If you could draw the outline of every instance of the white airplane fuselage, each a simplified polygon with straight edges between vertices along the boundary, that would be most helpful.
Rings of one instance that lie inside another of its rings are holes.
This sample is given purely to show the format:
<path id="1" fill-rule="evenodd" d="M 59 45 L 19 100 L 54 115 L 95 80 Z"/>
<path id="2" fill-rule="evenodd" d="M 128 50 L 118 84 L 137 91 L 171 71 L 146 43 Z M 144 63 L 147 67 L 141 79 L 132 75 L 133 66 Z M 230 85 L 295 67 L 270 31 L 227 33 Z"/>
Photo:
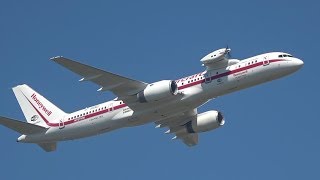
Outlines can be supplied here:
<path id="1" fill-rule="evenodd" d="M 177 80 L 176 81 L 179 90 L 177 95 L 154 102 L 140 103 L 139 110 L 132 110 L 122 101 L 117 99 L 100 104 L 67 114 L 58 122 L 52 123 L 48 122 L 50 127 L 45 133 L 27 135 L 23 135 L 18 138 L 19 142 L 37 143 L 46 142 L 52 142 L 76 139 L 108 132 L 119 128 L 135 126 L 153 122 L 159 119 L 174 116 L 179 113 L 196 108 L 214 98 L 233 92 L 259 84 L 279 78 L 297 71 L 303 64 L 302 60 L 292 57 L 285 57 L 279 58 L 279 54 L 284 54 L 277 52 L 258 55 L 241 61 L 223 68 L 217 69 L 209 69 L 203 72 Z M 40 108 L 39 113 L 45 113 Z"/>

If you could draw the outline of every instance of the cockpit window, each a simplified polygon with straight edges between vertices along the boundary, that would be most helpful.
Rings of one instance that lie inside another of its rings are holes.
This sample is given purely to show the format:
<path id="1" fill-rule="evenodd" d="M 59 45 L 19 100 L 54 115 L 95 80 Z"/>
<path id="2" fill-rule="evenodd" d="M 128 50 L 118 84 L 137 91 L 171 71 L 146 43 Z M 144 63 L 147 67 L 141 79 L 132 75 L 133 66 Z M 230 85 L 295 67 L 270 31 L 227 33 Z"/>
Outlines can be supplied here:
<path id="1" fill-rule="evenodd" d="M 292 55 L 288 54 L 282 54 L 278 56 L 279 58 L 286 57 L 294 57 Z"/>

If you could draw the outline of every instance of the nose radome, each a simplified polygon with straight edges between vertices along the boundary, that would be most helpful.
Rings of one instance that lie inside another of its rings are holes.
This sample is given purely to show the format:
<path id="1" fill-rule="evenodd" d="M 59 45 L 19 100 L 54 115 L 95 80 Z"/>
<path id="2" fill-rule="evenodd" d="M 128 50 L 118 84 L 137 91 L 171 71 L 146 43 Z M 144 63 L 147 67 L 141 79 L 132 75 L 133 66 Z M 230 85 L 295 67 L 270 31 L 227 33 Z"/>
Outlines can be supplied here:
<path id="1" fill-rule="evenodd" d="M 304 65 L 304 62 L 302 60 L 298 59 L 296 59 L 295 62 L 296 66 L 300 68 Z"/>

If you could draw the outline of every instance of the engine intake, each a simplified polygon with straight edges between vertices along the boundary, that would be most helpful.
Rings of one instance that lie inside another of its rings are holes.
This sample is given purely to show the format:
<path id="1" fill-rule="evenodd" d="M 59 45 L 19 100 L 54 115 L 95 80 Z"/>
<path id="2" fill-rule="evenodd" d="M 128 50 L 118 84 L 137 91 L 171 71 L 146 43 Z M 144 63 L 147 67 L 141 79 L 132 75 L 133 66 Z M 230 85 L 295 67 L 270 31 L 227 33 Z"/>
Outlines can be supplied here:
<path id="1" fill-rule="evenodd" d="M 178 87 L 175 81 L 169 80 L 162 80 L 148 85 L 145 89 L 137 94 L 137 98 L 139 102 L 143 103 L 152 101 L 156 101 L 175 95 L 177 95 L 178 91 Z"/>
<path id="2" fill-rule="evenodd" d="M 196 133 L 209 131 L 217 128 L 224 125 L 225 121 L 223 116 L 221 112 L 212 110 L 213 111 L 208 111 L 197 115 L 197 119 L 192 121 L 189 121 L 186 125 L 186 129 L 188 133 Z"/>

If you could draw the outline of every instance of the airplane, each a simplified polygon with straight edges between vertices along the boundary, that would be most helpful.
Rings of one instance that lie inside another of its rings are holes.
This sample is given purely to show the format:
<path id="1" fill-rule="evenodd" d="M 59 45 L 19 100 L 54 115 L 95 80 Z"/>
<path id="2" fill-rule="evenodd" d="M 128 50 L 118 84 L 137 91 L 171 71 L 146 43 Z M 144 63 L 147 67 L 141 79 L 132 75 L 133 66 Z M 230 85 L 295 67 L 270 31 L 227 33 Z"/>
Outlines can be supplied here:
<path id="1" fill-rule="evenodd" d="M 175 80 L 163 80 L 151 83 L 142 82 L 99 69 L 59 56 L 50 59 L 81 76 L 80 82 L 90 81 L 100 86 L 99 92 L 110 91 L 117 97 L 113 100 L 96 105 L 70 113 L 66 113 L 37 92 L 25 84 L 16 86 L 12 88 L 25 117 L 27 122 L 0 116 L 0 124 L 9 128 L 21 134 L 16 141 L 23 143 L 35 143 L 48 152 L 55 151 L 57 147 L 57 142 L 82 138 L 112 131 L 120 128 L 136 126 L 154 122 L 157 128 L 168 128 L 165 134 L 175 134 L 172 139 L 179 139 L 189 147 L 198 144 L 198 134 L 216 129 L 224 125 L 225 121 L 224 115 L 219 111 L 213 110 L 201 113 L 196 112 L 198 107 L 217 97 L 273 80 L 294 73 L 304 65 L 303 61 L 287 53 L 281 52 L 271 52 L 240 60 L 231 58 L 230 53 L 231 49 L 227 47 L 212 52 L 202 58 L 201 63 L 206 69 L 202 72 Z"/>

